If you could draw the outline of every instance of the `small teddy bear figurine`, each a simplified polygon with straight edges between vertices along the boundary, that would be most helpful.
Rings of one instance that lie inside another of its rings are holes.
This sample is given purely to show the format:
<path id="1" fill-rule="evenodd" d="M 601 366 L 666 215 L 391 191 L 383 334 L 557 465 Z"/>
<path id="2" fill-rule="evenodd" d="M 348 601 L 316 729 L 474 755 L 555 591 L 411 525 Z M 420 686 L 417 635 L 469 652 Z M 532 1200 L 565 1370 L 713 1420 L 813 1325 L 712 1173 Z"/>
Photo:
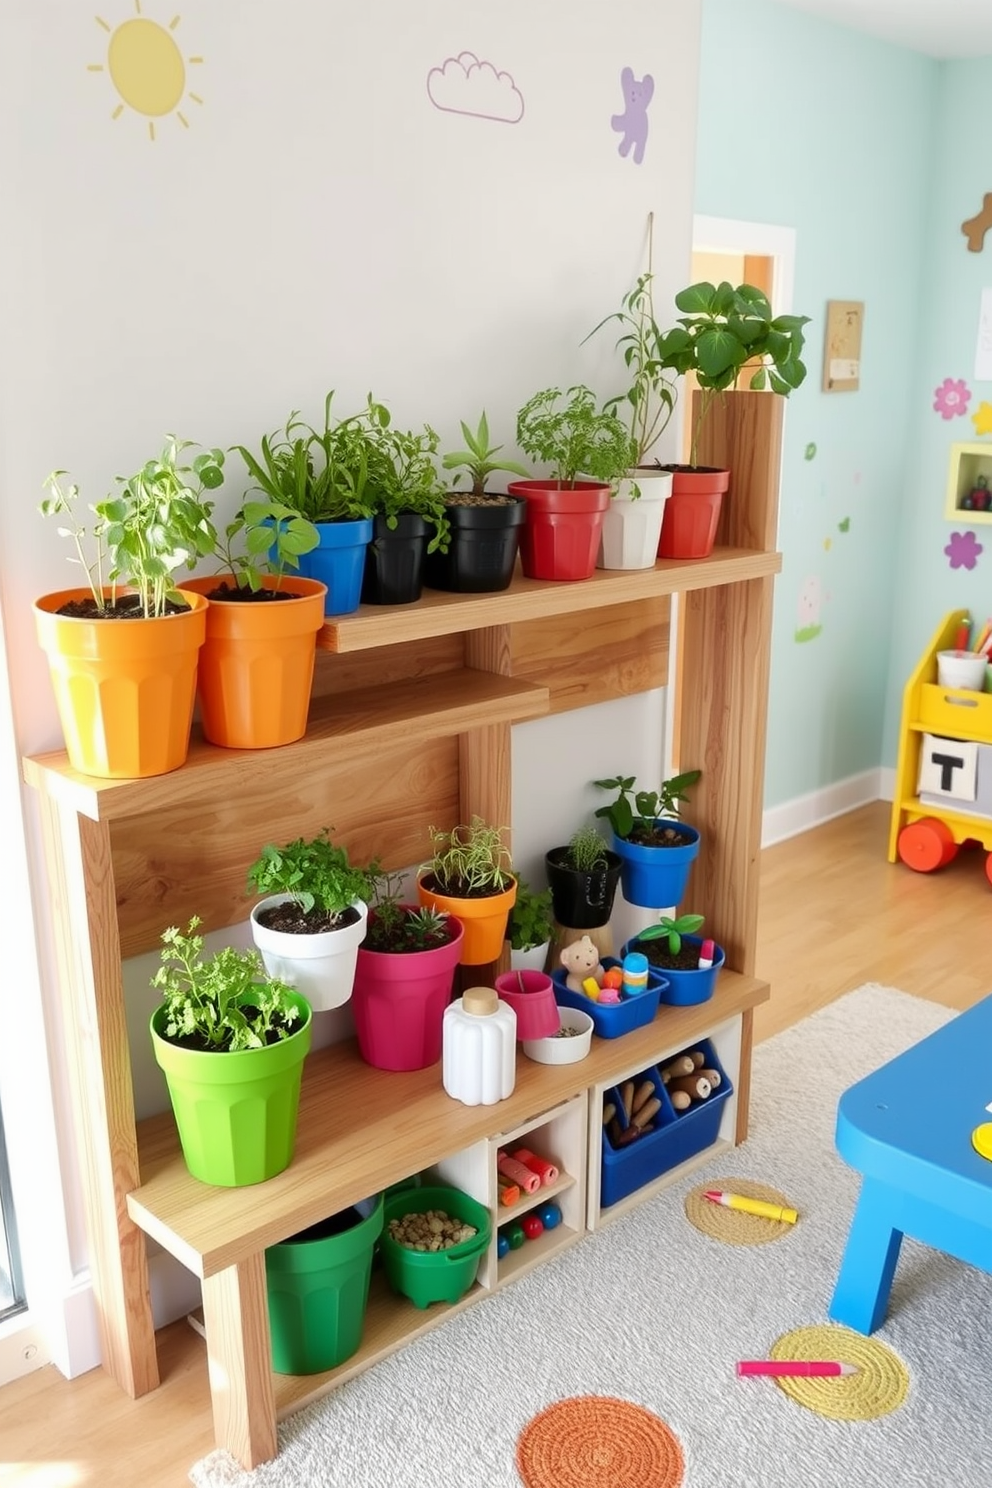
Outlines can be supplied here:
<path id="1" fill-rule="evenodd" d="M 604 975 L 604 969 L 599 959 L 599 953 L 591 937 L 585 935 L 560 950 L 560 961 L 567 968 L 566 985 L 572 992 L 583 992 L 583 982 L 591 977 L 600 986 Z"/>

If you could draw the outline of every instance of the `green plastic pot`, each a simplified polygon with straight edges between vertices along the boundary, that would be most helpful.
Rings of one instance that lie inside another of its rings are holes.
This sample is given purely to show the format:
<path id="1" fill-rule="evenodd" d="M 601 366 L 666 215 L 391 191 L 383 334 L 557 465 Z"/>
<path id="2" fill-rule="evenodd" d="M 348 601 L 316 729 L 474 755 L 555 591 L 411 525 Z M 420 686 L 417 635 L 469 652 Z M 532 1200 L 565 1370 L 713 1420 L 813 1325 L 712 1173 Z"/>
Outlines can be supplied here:
<path id="1" fill-rule="evenodd" d="M 152 1015 L 150 1027 L 156 1061 L 164 1071 L 186 1165 L 192 1176 L 205 1183 L 223 1187 L 242 1187 L 262 1182 L 284 1170 L 293 1157 L 303 1064 L 311 1045 L 312 1011 L 306 999 L 294 992 L 291 998 L 300 1015 L 295 1030 L 289 1038 L 262 1048 L 225 1053 L 186 1049 L 164 1038 L 166 1008 L 161 1004 Z"/>
<path id="2" fill-rule="evenodd" d="M 266 1250 L 265 1257 L 273 1368 L 277 1373 L 303 1375 L 333 1369 L 355 1354 L 361 1344 L 374 1250 L 383 1226 L 384 1200 L 381 1194 L 359 1201 L 353 1208 L 361 1218 L 341 1229 L 341 1216 L 333 1216 Z"/>
<path id="3" fill-rule="evenodd" d="M 477 1274 L 480 1260 L 491 1239 L 491 1214 L 484 1206 L 456 1188 L 445 1186 L 425 1186 L 413 1191 L 390 1194 L 385 1203 L 384 1224 L 380 1247 L 384 1272 L 392 1289 L 408 1298 L 420 1309 L 439 1301 L 455 1303 L 472 1287 Z M 415 1251 L 392 1240 L 388 1228 L 390 1220 L 436 1208 L 475 1227 L 478 1232 L 474 1237 L 446 1250 L 432 1253 Z"/>

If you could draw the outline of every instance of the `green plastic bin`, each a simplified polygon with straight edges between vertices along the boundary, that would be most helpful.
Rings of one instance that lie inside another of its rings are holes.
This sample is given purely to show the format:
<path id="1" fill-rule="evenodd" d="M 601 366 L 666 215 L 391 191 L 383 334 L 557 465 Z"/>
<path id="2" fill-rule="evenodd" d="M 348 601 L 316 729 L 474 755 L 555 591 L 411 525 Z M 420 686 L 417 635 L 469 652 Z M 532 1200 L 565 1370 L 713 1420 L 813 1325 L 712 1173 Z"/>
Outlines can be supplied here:
<path id="1" fill-rule="evenodd" d="M 384 1197 L 380 1194 L 357 1202 L 354 1209 L 360 1217 L 342 1229 L 346 1216 L 335 1215 L 266 1250 L 265 1257 L 273 1367 L 276 1373 L 302 1375 L 333 1369 L 356 1353 L 361 1343 L 368 1295 L 373 1252 L 383 1227 Z"/>
<path id="2" fill-rule="evenodd" d="M 481 1204 L 459 1190 L 449 1186 L 425 1186 L 415 1190 L 390 1194 L 385 1203 L 384 1224 L 380 1245 L 383 1268 L 392 1289 L 409 1298 L 417 1307 L 424 1308 L 437 1301 L 455 1303 L 474 1283 L 481 1258 L 490 1242 L 492 1222 L 490 1212 Z M 477 1229 L 474 1237 L 446 1250 L 431 1253 L 415 1251 L 394 1241 L 388 1233 L 389 1220 L 437 1208 Z"/>

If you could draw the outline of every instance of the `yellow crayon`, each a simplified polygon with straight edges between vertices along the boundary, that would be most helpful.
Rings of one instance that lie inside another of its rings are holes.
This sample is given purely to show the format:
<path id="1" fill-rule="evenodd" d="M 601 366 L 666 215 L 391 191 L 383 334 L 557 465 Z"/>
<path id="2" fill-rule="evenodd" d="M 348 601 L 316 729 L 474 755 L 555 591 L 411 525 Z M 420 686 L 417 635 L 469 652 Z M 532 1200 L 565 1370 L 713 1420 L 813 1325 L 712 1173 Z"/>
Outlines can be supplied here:
<path id="1" fill-rule="evenodd" d="M 704 1197 L 714 1203 L 771 1220 L 793 1224 L 797 1222 L 798 1212 L 794 1209 L 724 1191 L 706 1191 Z"/>

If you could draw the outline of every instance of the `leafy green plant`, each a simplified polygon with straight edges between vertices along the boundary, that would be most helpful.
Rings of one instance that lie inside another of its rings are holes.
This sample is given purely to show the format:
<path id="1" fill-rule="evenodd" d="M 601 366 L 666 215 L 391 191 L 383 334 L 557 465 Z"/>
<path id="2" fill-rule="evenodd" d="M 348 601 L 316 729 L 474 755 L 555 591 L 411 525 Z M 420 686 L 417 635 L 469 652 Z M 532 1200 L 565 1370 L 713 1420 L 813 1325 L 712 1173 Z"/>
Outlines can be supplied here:
<path id="1" fill-rule="evenodd" d="M 372 457 L 374 474 L 369 479 L 370 505 L 374 514 L 384 519 L 389 530 L 396 530 L 400 514 L 410 513 L 422 517 L 433 532 L 427 547 L 427 553 L 448 551 L 450 528 L 444 501 L 445 491 L 436 464 L 439 436 L 427 423 L 420 432 L 394 429 L 390 423 L 375 427 Z"/>
<path id="2" fill-rule="evenodd" d="M 175 1042 L 222 1053 L 260 1047 L 288 1038 L 299 1015 L 290 986 L 267 975 L 260 955 L 255 949 L 239 950 L 228 946 L 208 956 L 203 956 L 204 937 L 194 934 L 202 920 L 193 915 L 185 935 L 176 927 L 168 927 L 162 934 L 161 964 L 149 984 L 160 992 L 166 1010 L 165 1037 Z"/>
<path id="3" fill-rule="evenodd" d="M 565 865 L 579 872 L 592 872 L 598 868 L 605 868 L 607 863 L 605 842 L 595 827 L 590 824 L 585 824 L 574 832 L 567 846 L 567 859 Z"/>
<path id="4" fill-rule="evenodd" d="M 280 577 L 289 569 L 299 569 L 299 557 L 318 546 L 319 534 L 316 527 L 292 508 L 277 501 L 249 501 L 245 502 L 225 529 L 223 538 L 218 538 L 217 549 L 231 574 L 235 587 L 256 592 L 260 589 L 262 573 L 270 573 Z"/>
<path id="5" fill-rule="evenodd" d="M 282 846 L 267 844 L 248 871 L 248 883 L 261 895 L 289 894 L 305 916 L 317 909 L 325 915 L 337 917 L 357 900 L 368 902 L 377 865 L 367 869 L 351 866 L 346 850 L 331 841 L 329 828 L 325 827 L 312 840 L 298 838 Z"/>
<path id="6" fill-rule="evenodd" d="M 674 956 L 678 956 L 681 950 L 683 935 L 691 935 L 701 929 L 704 923 L 704 916 L 697 914 L 687 913 L 677 917 L 661 916 L 658 923 L 639 932 L 637 939 L 643 941 L 666 938 L 669 952 Z"/>
<path id="7" fill-rule="evenodd" d="M 456 825 L 448 833 L 431 826 L 432 858 L 421 866 L 420 872 L 431 875 L 436 891 L 450 897 L 477 897 L 501 893 L 513 883 L 510 854 L 503 837 L 505 829 L 490 825 L 477 815 L 473 815 L 469 823 Z"/>
<path id="8" fill-rule="evenodd" d="M 537 392 L 520 410 L 517 419 L 517 443 L 533 460 L 551 466 L 552 477 L 560 488 L 569 488 L 580 474 L 613 486 L 636 461 L 635 441 L 615 413 L 597 408 L 595 396 L 589 388 L 581 384 L 570 387 L 564 394 L 556 387 Z"/>
<path id="9" fill-rule="evenodd" d="M 95 519 L 88 527 L 76 517 L 79 493 L 77 484 L 61 485 L 66 470 L 55 470 L 44 483 L 50 494 L 40 505 L 41 514 L 62 519 L 58 535 L 70 538 L 76 551 L 70 560 L 83 568 L 96 612 L 102 616 L 120 608 L 137 609 L 144 618 L 163 616 L 170 604 L 185 604 L 171 577 L 180 568 L 193 569 L 200 560 L 216 551 L 217 534 L 211 519 L 214 504 L 203 495 L 223 484 L 224 453 L 215 448 L 188 459 L 183 452 L 196 447 L 169 434 L 160 456 L 146 462 L 132 477 L 116 477 L 120 492 L 88 508 Z M 117 584 L 134 590 L 138 602 L 122 606 Z M 86 543 L 91 544 L 92 556 L 86 557 Z"/>
<path id="10" fill-rule="evenodd" d="M 594 781 L 598 788 L 618 791 L 617 799 L 597 809 L 593 815 L 608 820 L 617 837 L 628 838 L 635 827 L 650 827 L 657 817 L 679 817 L 679 806 L 688 800 L 687 792 L 701 777 L 699 769 L 681 773 L 663 781 L 657 791 L 635 791 L 636 777 L 617 777 Z"/>
<path id="11" fill-rule="evenodd" d="M 402 902 L 402 876 L 377 869 L 369 872 L 372 879 L 369 920 L 363 947 L 369 950 L 394 954 L 413 953 L 435 949 L 450 942 L 453 934 L 452 917 L 446 912 L 427 906 L 419 907 Z"/>
<path id="12" fill-rule="evenodd" d="M 723 280 L 717 287 L 708 282 L 695 283 L 675 295 L 676 308 L 685 312 L 662 337 L 655 350 L 663 368 L 681 376 L 693 371 L 701 391 L 698 415 L 691 431 L 690 465 L 695 466 L 701 429 L 716 397 L 735 384 L 746 362 L 761 361 L 749 378 L 749 388 L 759 390 L 768 387 L 785 398 L 803 383 L 807 371 L 800 357 L 804 347 L 804 327 L 811 317 L 791 315 L 774 316 L 768 297 L 757 287 L 746 283 L 735 287 Z"/>
<path id="13" fill-rule="evenodd" d="M 551 889 L 536 891 L 518 873 L 516 898 L 508 917 L 506 939 L 513 950 L 527 950 L 550 942 L 553 932 Z"/>
<path id="14" fill-rule="evenodd" d="M 582 345 L 605 326 L 614 323 L 621 328 L 615 347 L 621 353 L 630 377 L 629 388 L 604 402 L 604 409 L 619 416 L 622 409 L 628 419 L 630 436 L 635 448 L 632 466 L 642 465 L 670 422 L 677 400 L 677 381 L 668 372 L 661 350 L 664 335 L 655 321 L 652 290 L 653 275 L 649 272 L 639 276 L 635 285 L 622 300 L 620 309 L 601 320 L 584 339 Z"/>
<path id="15" fill-rule="evenodd" d="M 494 458 L 504 446 L 489 445 L 490 434 L 486 414 L 483 410 L 477 429 L 474 433 L 464 421 L 459 422 L 467 448 L 446 453 L 442 460 L 443 469 L 464 471 L 471 484 L 471 493 L 476 496 L 485 496 L 488 477 L 495 472 L 500 471 L 526 478 L 531 474 L 522 464 L 509 460 L 498 461 Z M 457 486 L 462 477 L 460 473 L 454 477 L 453 486 Z"/>

